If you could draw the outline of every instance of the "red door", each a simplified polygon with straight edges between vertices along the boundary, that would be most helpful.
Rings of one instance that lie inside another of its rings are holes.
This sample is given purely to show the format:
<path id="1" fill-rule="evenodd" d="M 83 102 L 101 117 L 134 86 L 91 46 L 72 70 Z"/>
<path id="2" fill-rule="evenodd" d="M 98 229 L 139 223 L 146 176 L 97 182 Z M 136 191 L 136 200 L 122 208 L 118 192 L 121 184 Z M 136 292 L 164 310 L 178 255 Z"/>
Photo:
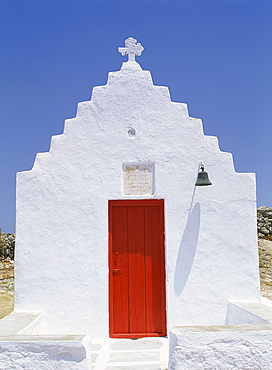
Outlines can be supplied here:
<path id="1" fill-rule="evenodd" d="M 110 337 L 134 338 L 150 336 L 166 336 L 166 306 L 165 283 L 165 262 L 164 239 L 164 200 L 114 200 L 109 202 L 109 287 Z"/>

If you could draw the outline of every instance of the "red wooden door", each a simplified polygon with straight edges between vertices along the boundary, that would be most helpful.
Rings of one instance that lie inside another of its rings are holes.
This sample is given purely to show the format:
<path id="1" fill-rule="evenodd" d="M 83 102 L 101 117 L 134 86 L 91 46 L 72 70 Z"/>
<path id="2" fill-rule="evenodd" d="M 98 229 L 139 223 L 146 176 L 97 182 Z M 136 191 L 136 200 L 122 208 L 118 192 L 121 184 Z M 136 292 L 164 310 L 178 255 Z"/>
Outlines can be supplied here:
<path id="1" fill-rule="evenodd" d="M 166 336 L 166 306 L 165 283 L 165 262 L 164 239 L 164 200 L 114 200 L 109 202 L 109 287 L 110 337 L 124 337 L 133 338 L 149 336 Z"/>

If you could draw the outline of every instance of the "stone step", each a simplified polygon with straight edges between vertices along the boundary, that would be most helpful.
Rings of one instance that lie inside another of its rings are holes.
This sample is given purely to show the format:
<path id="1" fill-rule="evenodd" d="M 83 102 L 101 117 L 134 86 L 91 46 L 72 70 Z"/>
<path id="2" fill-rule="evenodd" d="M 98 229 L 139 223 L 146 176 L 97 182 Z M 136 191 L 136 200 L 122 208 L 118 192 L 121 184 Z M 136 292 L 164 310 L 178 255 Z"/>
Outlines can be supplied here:
<path id="1" fill-rule="evenodd" d="M 163 344 L 162 340 L 152 339 L 153 340 L 145 339 L 138 339 L 136 340 L 119 340 L 115 342 L 111 345 L 111 349 L 114 350 L 148 350 L 152 349 L 153 350 L 158 349 L 158 350 L 162 348 Z"/>
<path id="2" fill-rule="evenodd" d="M 160 364 L 150 364 L 150 363 L 134 364 L 126 363 L 128 364 L 119 363 L 121 364 L 116 364 L 112 366 L 108 365 L 107 366 L 105 369 L 106 370 L 166 370 L 166 368 L 162 368 Z"/>
<path id="3" fill-rule="evenodd" d="M 111 339 L 105 342 L 93 342 L 91 346 L 91 352 L 90 354 L 92 369 L 97 370 L 155 370 L 164 370 L 167 368 L 168 348 L 168 342 L 167 338 L 154 339 L 144 338 L 135 340 L 127 339 Z"/>
<path id="4" fill-rule="evenodd" d="M 130 362 L 149 361 L 156 361 L 160 356 L 160 352 L 158 351 L 143 350 L 141 351 L 115 351 L 110 353 L 110 356 L 108 362 Z"/>

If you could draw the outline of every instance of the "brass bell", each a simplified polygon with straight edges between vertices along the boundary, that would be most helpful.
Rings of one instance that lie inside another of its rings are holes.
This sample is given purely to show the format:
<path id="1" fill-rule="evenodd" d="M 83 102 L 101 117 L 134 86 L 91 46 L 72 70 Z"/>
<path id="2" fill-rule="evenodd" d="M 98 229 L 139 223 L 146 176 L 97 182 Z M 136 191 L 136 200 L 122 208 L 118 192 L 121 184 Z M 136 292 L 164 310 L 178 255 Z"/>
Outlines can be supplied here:
<path id="1" fill-rule="evenodd" d="M 204 172 L 204 165 L 202 161 L 200 166 L 201 170 L 198 174 L 198 176 L 197 180 L 195 184 L 195 186 L 205 186 L 212 185 L 211 181 L 209 179 L 208 174 L 205 170 Z"/>

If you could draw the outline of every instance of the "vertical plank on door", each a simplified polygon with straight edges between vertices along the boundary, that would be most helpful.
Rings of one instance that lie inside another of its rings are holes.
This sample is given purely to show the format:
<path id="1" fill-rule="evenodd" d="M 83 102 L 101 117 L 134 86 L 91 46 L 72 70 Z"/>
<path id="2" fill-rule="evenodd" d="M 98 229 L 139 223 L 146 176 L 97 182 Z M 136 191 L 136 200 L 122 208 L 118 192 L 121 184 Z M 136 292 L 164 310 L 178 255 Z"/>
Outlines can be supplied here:
<path id="1" fill-rule="evenodd" d="M 165 330 L 164 325 L 165 327 L 165 307 L 164 288 L 165 284 L 164 279 L 164 237 L 163 216 L 162 207 L 158 206 L 153 206 L 151 207 L 145 207 L 145 247 L 146 257 L 145 261 L 146 269 L 146 310 L 147 332 L 152 333 L 163 333 Z"/>
<path id="2" fill-rule="evenodd" d="M 146 332 L 145 294 L 145 260 L 144 255 L 145 251 L 144 242 L 144 206 L 135 206 L 137 207 L 130 206 L 128 209 L 128 241 L 129 263 L 129 316 L 130 314 L 129 323 L 129 333 L 142 333 Z"/>
<path id="3" fill-rule="evenodd" d="M 112 305 L 113 303 L 112 312 L 112 331 L 114 334 L 123 333 L 129 333 L 129 318 L 128 295 L 128 259 L 127 236 L 128 223 L 127 214 L 127 207 L 113 206 L 111 212 L 111 223 L 112 231 L 111 229 L 112 241 L 111 266 L 111 272 L 110 270 L 112 284 L 111 282 L 112 290 Z"/>

